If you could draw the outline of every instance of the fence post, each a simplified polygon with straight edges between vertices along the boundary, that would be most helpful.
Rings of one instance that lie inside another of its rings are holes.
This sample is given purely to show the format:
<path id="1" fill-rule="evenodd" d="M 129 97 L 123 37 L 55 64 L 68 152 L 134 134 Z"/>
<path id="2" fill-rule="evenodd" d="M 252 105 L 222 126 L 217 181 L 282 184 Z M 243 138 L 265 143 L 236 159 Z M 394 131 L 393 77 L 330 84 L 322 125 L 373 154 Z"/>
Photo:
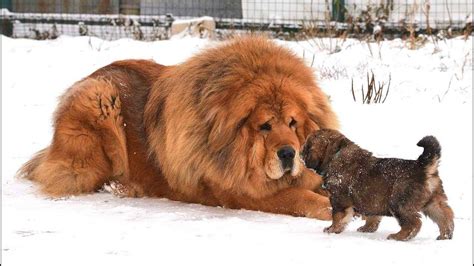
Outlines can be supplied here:
<path id="1" fill-rule="evenodd" d="M 12 0 L 1 0 L 0 8 L 5 8 L 9 10 L 9 11 L 13 11 L 12 8 Z"/>
<path id="2" fill-rule="evenodd" d="M 119 3 L 119 12 L 120 14 L 135 15 L 140 15 L 140 0 L 120 0 Z"/>
<path id="3" fill-rule="evenodd" d="M 345 0 L 332 0 L 332 20 L 335 21 L 340 22 L 344 22 L 345 18 Z"/>
<path id="4" fill-rule="evenodd" d="M 0 21 L 0 34 L 11 37 L 13 33 L 13 25 L 11 20 L 7 18 L 1 18 Z M 9 10 L 10 11 L 12 11 L 12 0 L 1 0 L 0 8 L 5 8 Z"/>
<path id="5" fill-rule="evenodd" d="M 0 18 L 0 34 L 3 35 L 10 37 L 13 35 L 13 25 L 11 20 L 10 19 L 6 19 L 2 18 L 1 20 Z"/>

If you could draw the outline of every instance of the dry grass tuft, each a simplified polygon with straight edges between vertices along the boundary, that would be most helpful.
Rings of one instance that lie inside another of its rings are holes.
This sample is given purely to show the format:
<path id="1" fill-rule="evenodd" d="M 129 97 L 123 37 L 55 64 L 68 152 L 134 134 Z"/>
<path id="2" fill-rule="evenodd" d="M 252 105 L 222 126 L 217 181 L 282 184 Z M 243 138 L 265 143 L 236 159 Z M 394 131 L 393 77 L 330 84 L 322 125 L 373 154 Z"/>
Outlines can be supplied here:
<path id="1" fill-rule="evenodd" d="M 361 85 L 361 97 L 360 101 L 364 104 L 379 103 L 384 103 L 386 100 L 390 90 L 391 80 L 391 75 L 390 73 L 388 83 L 386 87 L 384 82 L 377 82 L 376 86 L 375 74 L 371 71 L 370 77 L 368 72 L 367 75 L 367 87 L 365 91 L 363 87 L 365 86 Z M 353 78 L 351 84 L 351 89 L 354 102 L 358 102 L 355 92 L 354 87 L 354 83 Z"/>

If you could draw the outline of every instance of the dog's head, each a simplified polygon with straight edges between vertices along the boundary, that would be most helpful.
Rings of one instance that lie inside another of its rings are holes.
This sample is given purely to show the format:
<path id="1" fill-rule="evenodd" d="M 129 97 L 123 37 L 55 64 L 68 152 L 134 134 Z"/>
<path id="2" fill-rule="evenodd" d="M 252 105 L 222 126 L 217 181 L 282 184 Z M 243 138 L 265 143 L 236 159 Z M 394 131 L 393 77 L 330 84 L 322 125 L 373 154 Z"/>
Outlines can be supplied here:
<path id="1" fill-rule="evenodd" d="M 319 125 L 313 120 L 309 116 L 300 103 L 299 94 L 294 92 L 296 86 L 290 79 L 282 84 L 278 93 L 272 88 L 273 84 L 268 84 L 266 93 L 256 101 L 258 102 L 250 114 L 247 126 L 252 135 L 251 142 L 253 146 L 250 153 L 256 155 L 251 163 L 263 168 L 267 177 L 271 179 L 279 179 L 286 174 L 296 177 L 301 173 L 303 165 L 300 155 L 300 149 L 307 135 L 312 131 L 319 129 Z M 258 90 L 262 91 L 262 87 Z"/>
<path id="2" fill-rule="evenodd" d="M 160 161 L 173 161 L 167 170 L 184 181 L 182 187 L 198 186 L 199 177 L 207 178 L 206 182 L 213 182 L 225 190 L 232 189 L 257 197 L 269 194 L 290 184 L 293 178 L 300 176 L 304 169 L 300 154 L 302 144 L 310 133 L 320 128 L 337 128 L 337 119 L 326 96 L 317 85 L 312 69 L 290 51 L 277 45 L 273 42 L 262 38 L 245 38 L 235 40 L 208 50 L 192 58 L 183 65 L 166 73 L 170 78 L 162 78 L 159 85 L 161 91 L 166 87 L 169 94 L 166 100 L 165 110 L 174 110 L 168 114 L 166 127 L 155 122 L 154 116 L 148 115 L 148 124 L 155 125 L 156 131 L 147 133 L 151 136 L 166 135 L 168 143 L 166 147 L 173 147 L 173 151 Z M 148 105 L 155 108 L 155 112 L 159 111 L 159 93 L 154 91 L 156 100 L 150 98 Z M 177 167 L 185 164 L 189 167 Z M 154 112 L 147 109 L 147 114 Z"/>
<path id="3" fill-rule="evenodd" d="M 304 166 L 300 155 L 301 147 L 309 134 L 323 126 L 314 115 L 307 110 L 306 106 L 310 106 L 311 102 L 307 100 L 311 95 L 307 88 L 303 88 L 296 82 L 290 78 L 277 79 L 273 77 L 264 77 L 258 79 L 259 84 L 256 86 L 252 84 L 243 89 L 237 97 L 228 97 L 229 102 L 217 112 L 210 131 L 209 142 L 211 151 L 223 151 L 219 154 L 227 159 L 223 161 L 229 166 L 229 162 L 247 158 L 247 162 L 239 164 L 241 169 L 244 164 L 249 170 L 258 172 L 258 176 L 266 177 L 271 180 L 281 179 L 285 175 L 295 177 L 301 174 Z M 212 108 L 218 108 L 215 103 Z M 232 111 L 227 110 L 231 107 Z"/>
<path id="4" fill-rule="evenodd" d="M 296 177 L 300 175 L 304 166 L 300 155 L 301 147 L 309 134 L 320 128 L 337 128 L 336 119 L 325 96 L 315 82 L 312 71 L 288 50 L 279 47 L 265 39 L 254 39 L 234 42 L 223 50 L 233 48 L 226 52 L 215 72 L 220 72 L 217 77 L 213 72 L 206 81 L 206 90 L 201 92 L 201 101 L 205 107 L 205 123 L 210 126 L 208 141 L 210 151 L 219 157 L 219 161 L 228 173 L 232 173 L 234 179 L 241 172 L 243 177 L 250 176 L 263 182 L 282 179 L 282 177 Z"/>
<path id="5" fill-rule="evenodd" d="M 306 167 L 310 168 L 316 171 L 321 174 L 325 172 L 328 165 L 331 160 L 335 157 L 342 147 L 346 146 L 350 141 L 342 134 L 339 131 L 331 129 L 322 129 L 315 132 L 308 137 L 303 147 L 302 152 L 302 156 L 304 160 Z"/>

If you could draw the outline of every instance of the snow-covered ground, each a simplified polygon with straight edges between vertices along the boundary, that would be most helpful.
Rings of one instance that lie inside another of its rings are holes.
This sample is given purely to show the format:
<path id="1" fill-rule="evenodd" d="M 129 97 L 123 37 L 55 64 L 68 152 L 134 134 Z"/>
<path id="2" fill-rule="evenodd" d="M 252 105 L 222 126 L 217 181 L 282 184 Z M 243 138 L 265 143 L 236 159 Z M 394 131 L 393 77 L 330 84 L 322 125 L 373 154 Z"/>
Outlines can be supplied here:
<path id="1" fill-rule="evenodd" d="M 440 140 L 443 150 L 440 172 L 449 201 L 455 213 L 455 233 L 452 241 L 436 241 L 438 227 L 424 217 L 422 230 L 413 241 L 399 242 L 384 240 L 388 234 L 398 231 L 399 227 L 393 218 L 384 218 L 378 232 L 371 234 L 358 233 L 355 229 L 362 224 L 361 220 L 354 220 L 345 232 L 339 235 L 328 235 L 322 232 L 329 222 L 242 210 L 230 210 L 170 201 L 165 199 L 143 199 L 117 198 L 106 192 L 63 199 L 52 199 L 38 193 L 33 183 L 13 178 L 15 170 L 35 152 L 48 144 L 52 136 L 51 119 L 59 95 L 74 82 L 98 68 L 118 59 L 133 58 L 153 59 L 162 64 L 175 64 L 213 43 L 207 40 L 189 38 L 148 43 L 129 40 L 108 42 L 88 37 L 62 37 L 53 41 L 35 41 L 2 37 L 2 160 L 3 262 L 7 265 L 199 265 L 357 265 L 361 264 L 372 265 L 463 265 L 472 263 L 472 38 L 441 41 L 436 45 L 431 42 L 416 50 L 409 50 L 401 39 L 369 45 L 357 40 L 337 41 L 341 51 L 332 54 L 328 46 L 337 42 L 329 39 L 307 42 L 278 42 L 289 47 L 312 64 L 341 121 L 342 131 L 355 142 L 381 156 L 414 159 L 422 152 L 415 144 L 425 135 L 433 134 Z M 388 82 L 389 73 L 393 81 L 385 104 L 365 105 L 352 100 L 351 77 L 357 90 L 364 83 L 367 71 L 373 70 L 377 80 Z"/>

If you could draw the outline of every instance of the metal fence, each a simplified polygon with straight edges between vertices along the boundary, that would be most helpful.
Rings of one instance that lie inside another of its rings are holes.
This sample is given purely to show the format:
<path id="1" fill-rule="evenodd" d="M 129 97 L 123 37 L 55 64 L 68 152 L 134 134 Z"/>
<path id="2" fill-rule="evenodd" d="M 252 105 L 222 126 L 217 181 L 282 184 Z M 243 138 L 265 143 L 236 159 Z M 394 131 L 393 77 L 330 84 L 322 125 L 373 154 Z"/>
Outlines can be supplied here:
<path id="1" fill-rule="evenodd" d="M 217 29 L 252 30 L 268 30 L 280 32 L 298 32 L 309 28 L 323 30 L 330 28 L 339 31 L 349 31 L 372 34 L 378 28 L 393 32 L 402 32 L 410 28 L 418 32 L 429 30 L 439 30 L 462 31 L 470 30 L 472 26 L 472 0 L 289 0 L 114 0 L 1 0 L 0 26 L 2 34 L 15 37 L 24 37 L 40 39 L 54 38 L 61 34 L 97 36 L 106 39 L 115 39 L 127 37 L 146 40 L 169 38 L 171 25 L 178 21 L 205 16 L 212 17 Z"/>

